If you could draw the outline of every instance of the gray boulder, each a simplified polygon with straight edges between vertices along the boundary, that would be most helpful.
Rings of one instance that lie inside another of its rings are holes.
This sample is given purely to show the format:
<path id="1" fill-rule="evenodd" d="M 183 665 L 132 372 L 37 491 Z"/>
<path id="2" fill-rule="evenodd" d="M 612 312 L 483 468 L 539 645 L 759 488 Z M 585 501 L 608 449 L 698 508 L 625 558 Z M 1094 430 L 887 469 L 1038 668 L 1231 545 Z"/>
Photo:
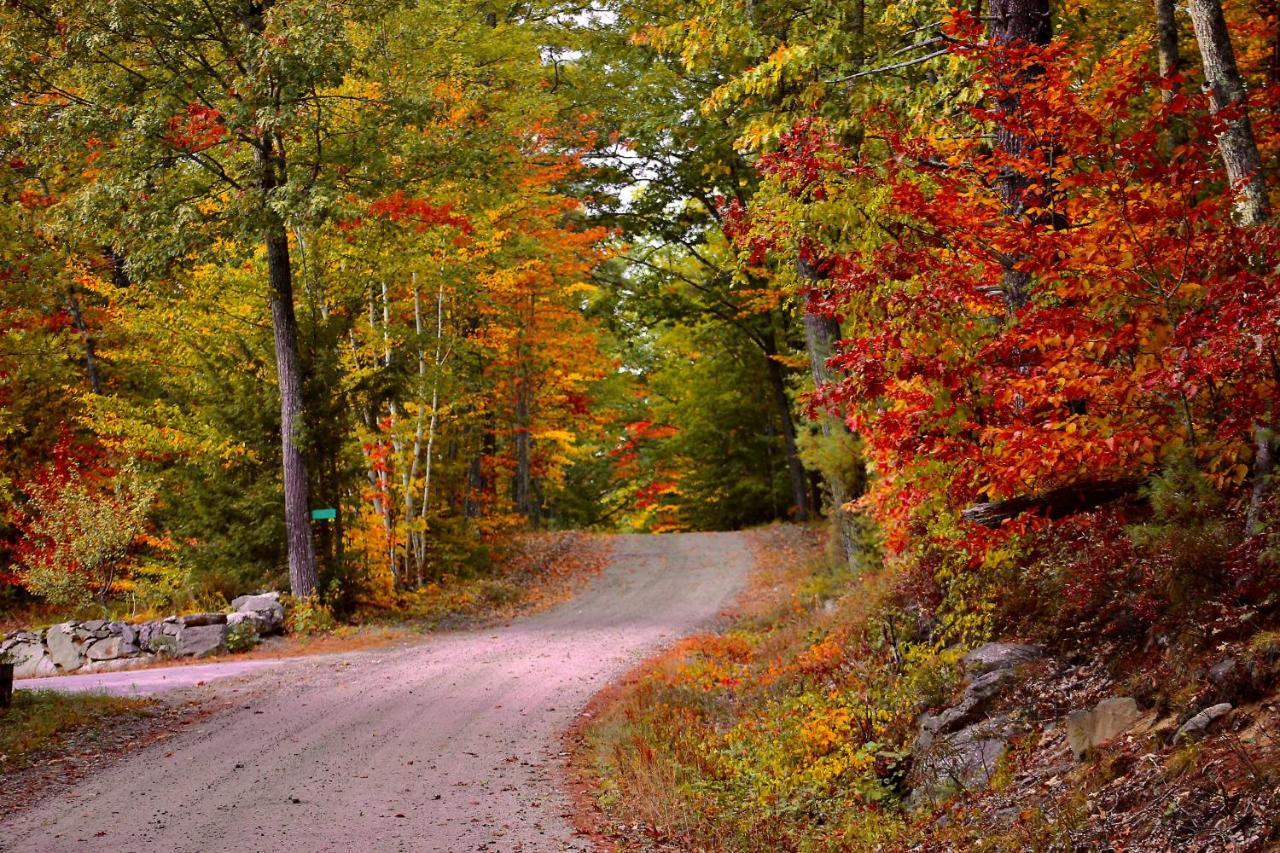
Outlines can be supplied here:
<path id="1" fill-rule="evenodd" d="M 236 597 L 231 603 L 234 612 L 252 614 L 259 634 L 267 635 L 280 632 L 284 626 L 284 609 L 279 600 L 279 593 L 271 593 Z"/>
<path id="2" fill-rule="evenodd" d="M 996 642 L 982 645 L 968 652 L 962 659 L 966 672 L 972 675 L 979 675 L 1002 669 L 1010 669 L 1027 662 L 1040 658 L 1044 651 L 1038 646 Z"/>
<path id="3" fill-rule="evenodd" d="M 34 640 L 23 640 L 10 645 L 7 652 L 14 664 L 14 678 L 29 678 L 56 674 L 56 667 L 52 659 L 48 654 L 44 644 L 33 634 Z"/>
<path id="4" fill-rule="evenodd" d="M 84 663 L 81 646 L 75 641 L 76 624 L 72 622 L 67 622 L 50 627 L 45 634 L 45 643 L 53 663 L 63 672 L 71 672 L 76 670 Z"/>
<path id="5" fill-rule="evenodd" d="M 913 803 L 918 804 L 923 800 L 933 800 L 955 791 L 983 787 L 989 782 L 1007 748 L 1008 739 L 1018 730 L 1007 717 L 1001 716 L 985 720 L 938 739 L 924 755 L 918 757 L 915 771 L 920 780 L 911 794 Z"/>
<path id="6" fill-rule="evenodd" d="M 226 624 L 226 614 L 220 613 L 198 613 L 196 614 L 190 614 L 178 617 L 177 623 L 184 627 L 199 627 L 213 625 Z"/>
<path id="7" fill-rule="evenodd" d="M 921 719 L 916 745 L 917 750 L 929 749 L 936 737 L 957 731 L 978 721 L 987 713 L 993 703 L 1017 677 L 1011 669 L 997 669 L 976 678 L 967 686 L 961 699 L 957 704 L 936 715 L 928 714 Z"/>
<path id="8" fill-rule="evenodd" d="M 1174 738 L 1175 742 L 1197 738 L 1202 735 L 1218 720 L 1230 712 L 1233 706 L 1229 703 L 1223 702 L 1212 706 L 1201 711 L 1190 718 L 1176 731 Z"/>
<path id="9" fill-rule="evenodd" d="M 204 657 L 225 649 L 225 643 L 227 632 L 227 627 L 226 623 L 184 627 L 177 636 L 176 654 L 183 657 Z"/>
<path id="10" fill-rule="evenodd" d="M 40 634 L 28 631 L 16 630 L 6 634 L 4 640 L 0 642 L 0 654 L 7 652 L 15 646 L 23 644 L 39 644 L 43 642 Z"/>
<path id="11" fill-rule="evenodd" d="M 1207 678 L 1211 686 L 1200 699 L 1213 705 L 1227 702 L 1237 706 L 1245 704 L 1268 693 L 1268 680 L 1264 669 L 1253 659 L 1228 656 L 1217 663 L 1208 670 Z"/>
<path id="12" fill-rule="evenodd" d="M 178 652 L 178 640 L 175 634 L 164 633 L 160 624 L 156 623 L 154 630 L 150 632 L 145 649 L 157 655 L 164 656 L 175 656 Z"/>
<path id="13" fill-rule="evenodd" d="M 118 659 L 122 656 L 122 640 L 120 636 L 109 636 L 94 641 L 86 647 L 85 654 L 88 659 L 95 662 Z"/>
<path id="14" fill-rule="evenodd" d="M 134 626 L 127 623 L 120 623 L 120 627 L 121 655 L 128 656 L 136 654 L 140 651 L 139 633 L 138 629 Z"/>
<path id="15" fill-rule="evenodd" d="M 82 668 L 81 672 L 112 672 L 130 669 L 154 659 L 151 655 L 143 655 L 130 658 L 121 658 L 112 660 L 92 661 L 88 663 Z"/>
<path id="16" fill-rule="evenodd" d="M 1107 742 L 1129 730 L 1138 719 L 1139 713 L 1136 701 L 1129 697 L 1112 697 L 1101 701 L 1090 711 L 1081 710 L 1070 713 L 1066 721 L 1066 732 L 1069 745 L 1078 760 L 1083 760 L 1090 750 Z"/>

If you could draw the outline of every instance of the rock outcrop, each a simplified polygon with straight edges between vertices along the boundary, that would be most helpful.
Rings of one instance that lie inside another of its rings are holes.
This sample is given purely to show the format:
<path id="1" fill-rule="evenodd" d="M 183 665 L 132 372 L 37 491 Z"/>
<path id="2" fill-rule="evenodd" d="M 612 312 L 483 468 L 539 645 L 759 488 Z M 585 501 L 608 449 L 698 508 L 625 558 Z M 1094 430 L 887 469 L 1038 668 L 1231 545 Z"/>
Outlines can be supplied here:
<path id="1" fill-rule="evenodd" d="M 1008 740 L 1021 729 L 1020 722 L 1007 715 L 991 713 L 994 705 L 1018 679 L 1017 667 L 1042 656 L 1040 647 L 1004 643 L 990 643 L 970 651 L 962 660 L 969 680 L 959 701 L 937 714 L 926 714 L 920 719 L 918 735 L 913 749 L 916 782 L 913 792 L 913 800 L 933 799 L 949 790 L 984 786 L 988 782 L 1005 751 Z"/>

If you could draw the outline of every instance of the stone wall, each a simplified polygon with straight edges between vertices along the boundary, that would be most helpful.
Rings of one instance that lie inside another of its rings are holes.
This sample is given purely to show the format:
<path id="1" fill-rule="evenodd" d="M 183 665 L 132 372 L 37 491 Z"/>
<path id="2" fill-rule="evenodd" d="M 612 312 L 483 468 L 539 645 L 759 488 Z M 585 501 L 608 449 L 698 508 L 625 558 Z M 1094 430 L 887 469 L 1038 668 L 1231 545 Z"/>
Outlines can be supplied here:
<path id="1" fill-rule="evenodd" d="M 198 658 L 222 652 L 243 650 L 251 647 L 263 636 L 283 632 L 284 611 L 277 592 L 235 598 L 230 613 L 198 613 L 135 624 L 117 621 L 96 620 L 60 623 L 42 631 L 16 631 L 8 633 L 0 644 L 0 655 L 5 655 L 15 664 L 15 678 L 23 678 L 122 669 L 168 658 Z"/>

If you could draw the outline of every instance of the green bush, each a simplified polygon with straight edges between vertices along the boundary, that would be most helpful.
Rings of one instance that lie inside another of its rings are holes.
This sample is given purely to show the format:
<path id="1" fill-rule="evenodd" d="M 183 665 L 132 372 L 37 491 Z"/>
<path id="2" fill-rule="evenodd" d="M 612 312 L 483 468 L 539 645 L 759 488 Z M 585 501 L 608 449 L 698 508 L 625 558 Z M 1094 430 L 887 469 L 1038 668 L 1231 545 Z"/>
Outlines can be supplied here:
<path id="1" fill-rule="evenodd" d="M 313 595 L 306 598 L 289 600 L 286 604 L 286 628 L 289 633 L 299 634 L 304 636 L 330 632 L 336 628 L 336 621 L 330 608 L 319 600 L 319 596 Z"/>

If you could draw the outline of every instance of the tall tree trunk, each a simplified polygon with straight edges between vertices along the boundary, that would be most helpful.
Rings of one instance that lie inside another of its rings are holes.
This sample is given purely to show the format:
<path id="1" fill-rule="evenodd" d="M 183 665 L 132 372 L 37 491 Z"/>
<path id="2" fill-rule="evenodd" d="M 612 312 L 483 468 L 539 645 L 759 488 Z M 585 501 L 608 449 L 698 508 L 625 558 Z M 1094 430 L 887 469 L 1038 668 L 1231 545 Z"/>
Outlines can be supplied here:
<path id="1" fill-rule="evenodd" d="M 527 344 L 535 336 L 536 307 L 535 296 L 531 289 L 528 296 L 521 342 L 518 348 L 518 371 L 515 406 L 515 429 L 516 475 L 514 486 L 514 497 L 517 511 L 536 527 L 539 508 L 536 504 L 532 478 L 532 386 L 531 347 Z"/>
<path id="2" fill-rule="evenodd" d="M 1175 18 L 1175 0 L 1154 0 L 1157 57 L 1159 74 L 1163 78 L 1169 78 L 1180 72 L 1181 65 L 1177 24 Z M 1167 102 L 1173 98 L 1176 93 L 1176 89 L 1166 89 L 1161 92 L 1162 100 Z"/>
<path id="3" fill-rule="evenodd" d="M 1280 0 L 1266 0 L 1259 11 L 1265 13 L 1273 22 L 1273 28 L 1270 55 L 1267 62 L 1266 83 L 1268 87 L 1280 84 Z"/>
<path id="4" fill-rule="evenodd" d="M 1230 109 L 1230 115 L 1223 122 L 1217 141 L 1235 200 L 1237 218 L 1242 225 L 1251 226 L 1264 222 L 1269 217 L 1269 205 L 1259 154 L 1247 108 L 1247 89 L 1237 65 L 1233 47 L 1219 0 L 1189 0 L 1188 8 L 1201 55 L 1206 87 L 1210 97 L 1210 109 L 1215 113 Z"/>
<path id="5" fill-rule="evenodd" d="M 1052 37 L 1052 24 L 1048 0 L 990 0 L 989 36 L 993 44 L 1002 47 L 1047 45 Z M 1021 220 L 1030 204 L 1029 192 L 1033 182 L 1032 177 L 1011 168 L 1005 168 L 998 180 L 998 189 L 1008 217 Z M 1008 311 L 1012 314 L 1024 307 L 1030 299 L 1030 274 L 1017 268 L 1019 257 L 1008 257 L 1001 260 L 1004 269 L 1002 287 Z M 997 95 L 996 99 L 999 110 L 1009 117 L 1021 109 L 1021 98 L 1017 90 L 1043 72 L 1033 67 L 1022 71 L 1014 77 L 1012 88 Z M 1021 158 L 1034 143 L 1003 123 L 996 130 L 996 146 L 1011 158 Z"/>
<path id="6" fill-rule="evenodd" d="M 298 441 L 305 419 L 303 405 L 302 382 L 297 340 L 297 330 L 287 232 L 280 221 L 270 223 L 265 236 L 270 287 L 270 300 L 280 396 L 285 515 L 291 590 L 295 597 L 306 597 L 315 592 L 317 584 L 316 560 L 310 527 L 308 474 L 305 459 Z"/>
<path id="7" fill-rule="evenodd" d="M 281 412 L 281 430 L 286 532 L 291 589 L 294 596 L 305 597 L 315 593 L 317 585 L 317 568 L 309 515 L 309 485 L 306 461 L 298 441 L 305 421 L 297 322 L 294 303 L 292 274 L 287 228 L 276 214 L 265 211 L 268 216 L 263 238 L 266 248 L 274 345 L 277 364 Z M 272 140 L 264 138 L 257 151 L 260 187 L 265 197 L 281 185 L 282 177 Z"/>
<path id="8" fill-rule="evenodd" d="M 1182 62 L 1180 57 L 1178 28 L 1175 16 L 1175 0 L 1154 0 L 1157 60 L 1159 73 L 1162 79 L 1168 80 L 1179 74 L 1182 69 Z M 1187 133 L 1185 122 L 1175 118 L 1169 129 L 1168 143 L 1172 149 L 1187 143 Z M 1161 90 L 1161 98 L 1167 105 L 1177 94 L 1178 84 L 1172 83 Z"/>
<path id="9" fill-rule="evenodd" d="M 430 507 L 434 452 L 438 419 L 440 374 L 443 363 L 443 309 L 444 305 L 443 282 L 438 286 L 436 304 L 436 336 L 430 417 L 428 427 L 422 500 L 421 505 L 422 537 L 419 559 L 421 565 L 425 565 L 428 528 L 428 516 Z"/>
<path id="10" fill-rule="evenodd" d="M 866 4 L 865 0 L 854 0 L 850 5 L 849 29 L 855 38 L 851 57 L 855 68 L 861 67 L 865 57 L 865 14 Z"/>
<path id="11" fill-rule="evenodd" d="M 772 395 L 781 421 L 787 465 L 792 492 L 795 515 L 798 520 L 807 520 L 810 515 L 806 473 L 798 452 L 796 426 L 787 394 L 783 367 L 774 356 L 779 355 L 774 331 L 769 330 L 764 339 L 764 352 Z"/>
<path id="12" fill-rule="evenodd" d="M 517 511 L 531 521 L 533 517 L 531 479 L 531 442 L 527 380 L 523 375 L 517 384 L 515 406 L 515 437 L 516 473 L 514 487 L 514 494 Z"/>
<path id="13" fill-rule="evenodd" d="M 807 347 L 814 386 L 816 390 L 831 382 L 831 377 L 827 364 L 841 333 L 839 323 L 827 315 L 814 312 L 806 306 L 804 321 Z M 858 569 L 860 553 L 857 538 L 857 521 L 854 514 L 845 509 L 845 504 L 854 496 L 839 476 L 827 476 L 826 481 L 831 494 L 831 517 L 841 551 L 851 568 Z M 818 422 L 823 435 L 828 438 L 849 432 L 847 426 L 839 420 L 825 414 Z M 802 280 L 813 282 L 822 278 L 812 265 L 801 259 L 797 261 L 797 271 Z"/>
<path id="14" fill-rule="evenodd" d="M 279 141 L 264 132 L 256 139 L 254 148 L 258 189 L 262 194 L 261 211 L 266 220 L 263 236 L 266 250 L 269 282 L 269 296 L 281 407 L 282 459 L 285 505 L 285 521 L 291 591 L 295 597 L 307 597 L 316 591 L 318 580 L 314 544 L 310 527 L 308 470 L 298 439 L 305 421 L 297 322 L 294 303 L 292 272 L 286 223 L 268 205 L 271 194 L 286 182 L 284 151 Z M 266 30 L 266 12 L 275 5 L 275 0 L 255 0 L 243 7 L 241 23 L 252 33 L 261 36 Z M 271 85 L 277 108 L 280 93 Z"/>
<path id="15" fill-rule="evenodd" d="M 1247 88 L 1238 68 L 1233 47 L 1219 0 L 1189 0 L 1188 8 L 1201 56 L 1206 88 L 1210 97 L 1210 108 L 1215 113 L 1230 110 L 1217 136 L 1217 142 L 1234 198 L 1236 216 L 1241 225 L 1252 226 L 1263 224 L 1270 215 L 1269 202 L 1259 154 L 1247 106 Z M 1246 531 L 1253 533 L 1258 529 L 1267 485 L 1274 467 L 1274 455 L 1271 447 L 1272 431 L 1268 423 L 1259 423 L 1254 426 L 1255 456 L 1252 475 L 1253 487 L 1246 522 Z"/>

